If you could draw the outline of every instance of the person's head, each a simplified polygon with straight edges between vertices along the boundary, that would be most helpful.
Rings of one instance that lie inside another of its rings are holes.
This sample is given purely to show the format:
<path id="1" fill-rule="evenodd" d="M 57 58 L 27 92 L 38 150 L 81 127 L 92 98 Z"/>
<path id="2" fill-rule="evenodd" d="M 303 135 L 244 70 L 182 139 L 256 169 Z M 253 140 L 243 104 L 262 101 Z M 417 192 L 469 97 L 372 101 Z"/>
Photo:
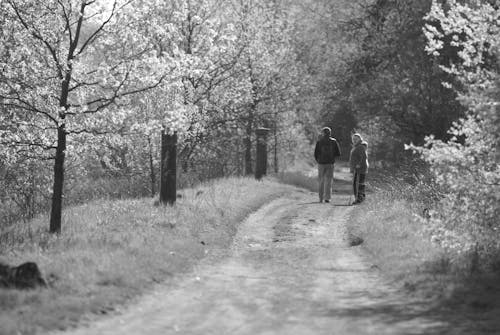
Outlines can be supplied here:
<path id="1" fill-rule="evenodd" d="M 362 142 L 363 140 L 360 134 L 358 133 L 356 133 L 352 135 L 352 142 L 355 146 L 356 145 Z"/>
<path id="2" fill-rule="evenodd" d="M 331 135 L 331 128 L 327 127 L 323 127 L 325 128 L 322 128 L 322 134 L 326 137 L 330 137 Z"/>

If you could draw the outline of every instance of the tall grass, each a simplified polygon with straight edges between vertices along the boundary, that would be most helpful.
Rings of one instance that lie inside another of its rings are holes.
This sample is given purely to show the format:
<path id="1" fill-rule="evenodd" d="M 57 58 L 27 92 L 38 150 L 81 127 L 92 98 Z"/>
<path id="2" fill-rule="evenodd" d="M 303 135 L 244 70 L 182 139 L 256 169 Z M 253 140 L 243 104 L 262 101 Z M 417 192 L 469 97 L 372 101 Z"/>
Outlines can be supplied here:
<path id="1" fill-rule="evenodd" d="M 429 230 L 430 220 L 428 212 L 444 194 L 425 173 L 425 169 L 401 170 L 393 172 L 383 171 L 371 171 L 368 178 L 372 190 L 364 203 L 353 210 L 348 229 L 365 240 L 363 246 L 374 263 L 381 268 L 382 273 L 420 294 L 448 298 L 456 295 L 459 290 L 472 292 L 471 288 L 465 289 L 465 285 L 472 280 L 476 282 L 480 274 L 475 272 L 477 268 L 475 255 L 470 253 L 454 253 L 434 241 Z M 479 290 L 476 285 L 474 290 Z"/>
<path id="2" fill-rule="evenodd" d="M 493 333 L 499 329 L 500 299 L 500 283 L 498 271 L 478 271 L 478 257 L 473 253 L 457 253 L 443 247 L 439 241 L 433 241 L 431 233 L 428 228 L 434 218 L 427 216 L 425 210 L 433 207 L 444 193 L 425 177 L 414 178 L 419 174 L 407 173 L 403 170 L 395 173 L 373 171 L 369 176 L 374 191 L 368 195 L 367 200 L 353 211 L 347 228 L 354 234 L 360 236 L 364 239 L 363 247 L 367 252 L 371 261 L 380 268 L 380 273 L 386 276 L 407 292 L 427 299 L 428 303 L 432 303 L 435 313 L 443 313 L 456 322 L 458 327 L 467 327 L 470 333 Z M 480 323 L 482 330 L 477 327 Z"/>
<path id="3" fill-rule="evenodd" d="M 353 211 L 349 227 L 352 233 L 361 237 L 365 240 L 364 247 L 370 254 L 376 264 L 392 277 L 403 279 L 408 276 L 414 276 L 417 271 L 430 271 L 436 273 L 448 272 L 448 261 L 447 256 L 439 246 L 433 243 L 420 222 L 419 216 L 426 206 L 425 202 L 414 200 L 421 196 L 415 191 L 414 186 L 396 180 L 381 187 L 373 185 L 372 190 L 367 196 L 366 200 Z"/>
<path id="4" fill-rule="evenodd" d="M 230 243 L 239 223 L 246 215 L 271 199 L 289 191 L 290 187 L 269 181 L 230 178 L 210 182 L 193 189 L 183 190 L 175 206 L 155 206 L 153 199 L 99 200 L 66 209 L 63 214 L 62 232 L 60 236 L 47 234 L 47 218 L 42 216 L 26 225 L 20 225 L 1 235 L 0 260 L 13 265 L 29 260 L 37 262 L 50 283 L 49 289 L 20 292 L 0 289 L 0 334 L 31 334 L 43 330 L 67 327 L 75 323 L 88 313 L 107 313 L 118 305 L 146 290 L 155 283 L 167 280 L 173 275 L 187 270 L 207 254 L 224 250 Z"/>

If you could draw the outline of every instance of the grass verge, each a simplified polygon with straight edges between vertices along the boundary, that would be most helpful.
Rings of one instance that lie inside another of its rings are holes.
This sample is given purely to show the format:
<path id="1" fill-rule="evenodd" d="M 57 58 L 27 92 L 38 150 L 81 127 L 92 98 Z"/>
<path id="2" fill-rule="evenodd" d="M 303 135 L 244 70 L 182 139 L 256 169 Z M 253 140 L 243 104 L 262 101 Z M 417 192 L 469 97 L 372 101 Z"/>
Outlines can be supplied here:
<path id="1" fill-rule="evenodd" d="M 412 185 L 400 180 L 383 178 L 383 182 L 375 175 L 370 175 L 372 192 L 368 195 L 366 201 L 354 209 L 348 224 L 349 232 L 364 239 L 363 247 L 371 261 L 379 267 L 381 273 L 408 293 L 425 299 L 434 307 L 433 311 L 448 321 L 453 328 L 460 329 L 460 333 L 481 334 L 488 334 L 496 332 L 500 329 L 500 286 L 499 273 L 489 272 L 471 272 L 471 255 L 462 255 L 450 254 L 433 242 L 417 215 L 422 214 L 428 200 Z"/>
<path id="2" fill-rule="evenodd" d="M 76 325 L 85 315 L 108 313 L 131 298 L 143 293 L 158 282 L 164 282 L 174 275 L 188 270 L 208 253 L 223 250 L 229 246 L 239 223 L 249 214 L 265 203 L 291 190 L 289 186 L 266 180 L 259 182 L 252 179 L 230 178 L 210 182 L 193 189 L 184 190 L 176 205 L 169 207 L 155 206 L 152 199 L 128 200 L 101 200 L 66 209 L 63 214 L 63 233 L 58 237 L 47 233 L 47 218 L 36 219 L 29 224 L 2 234 L 0 238 L 0 261 L 15 265 L 27 261 L 36 261 L 50 282 L 50 287 L 46 289 L 23 291 L 0 289 L 0 335 L 29 334 Z"/>
<path id="3" fill-rule="evenodd" d="M 372 262 L 376 264 L 387 277 L 402 283 L 410 290 L 418 285 L 421 290 L 421 284 L 431 285 L 444 284 L 447 280 L 439 280 L 440 276 L 446 277 L 449 273 L 450 267 L 449 259 L 442 249 L 433 243 L 423 230 L 415 215 L 420 211 L 420 206 L 401 197 L 398 191 L 376 188 L 373 193 L 367 195 L 367 199 L 353 210 L 348 226 L 349 232 L 364 239 L 363 247 L 367 252 Z"/>

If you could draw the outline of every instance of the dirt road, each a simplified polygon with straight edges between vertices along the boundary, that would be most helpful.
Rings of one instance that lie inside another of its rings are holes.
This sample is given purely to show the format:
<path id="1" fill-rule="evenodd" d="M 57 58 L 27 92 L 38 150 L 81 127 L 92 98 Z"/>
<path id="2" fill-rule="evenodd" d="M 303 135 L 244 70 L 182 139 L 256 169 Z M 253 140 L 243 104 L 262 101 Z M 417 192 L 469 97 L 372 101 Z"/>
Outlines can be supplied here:
<path id="1" fill-rule="evenodd" d="M 446 328 L 446 324 L 432 320 L 426 312 L 426 306 L 416 301 L 410 301 L 401 293 L 391 288 L 365 259 L 360 248 L 347 246 L 345 224 L 352 207 L 347 206 L 348 195 L 336 195 L 330 204 L 316 203 L 316 194 L 298 191 L 268 204 L 249 217 L 241 226 L 228 256 L 211 258 L 199 265 L 193 273 L 177 278 L 174 285 L 159 287 L 156 292 L 145 297 L 122 314 L 93 323 L 90 327 L 81 328 L 66 334 L 162 334 L 335 334 L 430 334 Z"/>

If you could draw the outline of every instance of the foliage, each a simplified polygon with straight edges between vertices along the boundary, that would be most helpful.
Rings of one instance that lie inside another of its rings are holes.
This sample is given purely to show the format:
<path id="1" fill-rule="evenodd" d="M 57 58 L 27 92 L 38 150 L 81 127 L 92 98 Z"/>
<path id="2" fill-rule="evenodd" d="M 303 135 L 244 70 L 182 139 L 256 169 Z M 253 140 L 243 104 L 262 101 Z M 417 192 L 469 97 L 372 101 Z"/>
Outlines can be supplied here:
<path id="1" fill-rule="evenodd" d="M 0 20 L 0 156 L 4 165 L 6 193 L 1 196 L 4 204 L 19 203 L 18 211 L 33 214 L 47 209 L 50 202 L 57 213 L 58 202 L 73 203 L 100 196 L 140 196 L 146 188 L 152 196 L 158 189 L 160 132 L 179 134 L 179 156 L 182 185 L 209 178 L 252 172 L 255 138 L 254 129 L 263 126 L 271 127 L 270 144 L 275 170 L 310 150 L 304 128 L 310 127 L 312 110 L 307 103 L 307 93 L 312 91 L 306 67 L 296 56 L 293 35 L 298 26 L 293 15 L 297 5 L 292 1 L 268 1 L 188 0 L 174 1 L 140 0 L 133 3 L 123 0 L 109 2 L 68 0 L 37 3 L 25 0 L 0 1 L 2 13 Z M 125 191 L 120 195 L 103 184 L 98 181 L 121 184 L 126 179 L 144 183 L 138 192 Z M 20 202 L 31 202 L 32 210 Z"/>
<path id="2" fill-rule="evenodd" d="M 479 255 L 488 255 L 499 250 L 500 186 L 499 150 L 500 146 L 500 115 L 499 102 L 500 82 L 498 61 L 500 54 L 500 13 L 499 8 L 484 2 L 477 2 L 466 4 L 451 0 L 446 2 L 446 7 L 435 1 L 427 17 L 428 23 L 425 31 L 428 41 L 427 51 L 435 56 L 440 57 L 448 44 L 458 50 L 456 60 L 451 62 L 441 64 L 441 68 L 458 79 L 458 85 L 454 86 L 458 93 L 460 101 L 468 110 L 467 115 L 453 124 L 449 132 L 450 140 L 446 142 L 439 140 L 432 136 L 427 137 L 425 146 L 419 147 L 411 146 L 429 163 L 439 185 L 448 192 L 440 202 L 429 225 L 435 239 L 447 248 L 459 252 L 473 251 Z M 451 87 L 451 83 L 445 81 L 444 85 Z"/>
<path id="3" fill-rule="evenodd" d="M 425 52 L 425 37 L 422 30 L 425 23 L 424 17 L 430 8 L 431 0 L 413 0 L 409 1 L 393 0 L 359 1 L 359 8 L 350 15 L 340 27 L 345 39 L 350 38 L 341 52 L 337 52 L 337 57 L 344 61 L 335 68 L 335 76 L 331 75 L 329 87 L 335 88 L 329 97 L 328 110 L 324 110 L 323 117 L 337 131 L 344 141 L 349 142 L 350 132 L 355 128 L 362 133 L 368 134 L 367 139 L 372 141 L 371 149 L 373 159 L 396 163 L 405 156 L 403 143 L 413 142 L 422 145 L 425 135 L 434 134 L 437 138 L 444 139 L 448 137 L 446 130 L 464 113 L 456 99 L 454 91 L 441 85 L 441 81 L 451 81 L 450 75 L 439 68 L 437 61 Z"/>
<path id="4" fill-rule="evenodd" d="M 207 178 L 231 174 L 249 174 L 253 170 L 255 138 L 254 129 L 264 126 L 272 129 L 272 145 L 276 148 L 275 157 L 283 157 L 286 151 L 290 151 L 286 145 L 289 128 L 295 129 L 290 119 L 304 119 L 294 108 L 297 96 L 307 84 L 296 79 L 301 75 L 304 80 L 305 74 L 301 63 L 297 62 L 290 36 L 293 23 L 290 19 L 286 1 L 277 1 L 270 3 L 266 1 L 233 1 L 229 5 L 210 12 L 220 21 L 220 26 L 229 26 L 232 35 L 230 48 L 225 47 L 219 54 L 221 59 L 212 70 L 190 82 L 190 89 L 194 89 L 192 97 L 200 111 L 203 127 L 194 132 L 194 136 L 182 144 L 180 155 L 183 173 L 190 173 Z M 214 57 L 201 52 L 198 57 Z"/>
<path id="5" fill-rule="evenodd" d="M 73 138 L 83 134 L 104 134 L 115 131 L 120 127 L 130 110 L 126 108 L 117 108 L 118 104 L 126 103 L 135 94 L 157 87 L 172 71 L 172 63 L 167 55 L 158 52 L 153 39 L 156 35 L 142 29 L 150 3 L 141 1 L 140 11 L 131 7 L 130 2 L 116 0 L 110 6 L 94 1 L 82 1 L 70 0 L 39 3 L 30 1 L 8 0 L 0 3 L 2 14 L 0 95 L 1 121 L 4 126 L 0 134 L 5 156 L 24 154 L 33 160 L 54 159 L 54 171 L 50 228 L 52 232 L 59 232 L 60 228 L 66 157 L 75 153 L 74 148 L 78 141 L 72 142 Z M 165 33 L 159 25 L 151 24 L 152 28 L 159 34 Z"/>

